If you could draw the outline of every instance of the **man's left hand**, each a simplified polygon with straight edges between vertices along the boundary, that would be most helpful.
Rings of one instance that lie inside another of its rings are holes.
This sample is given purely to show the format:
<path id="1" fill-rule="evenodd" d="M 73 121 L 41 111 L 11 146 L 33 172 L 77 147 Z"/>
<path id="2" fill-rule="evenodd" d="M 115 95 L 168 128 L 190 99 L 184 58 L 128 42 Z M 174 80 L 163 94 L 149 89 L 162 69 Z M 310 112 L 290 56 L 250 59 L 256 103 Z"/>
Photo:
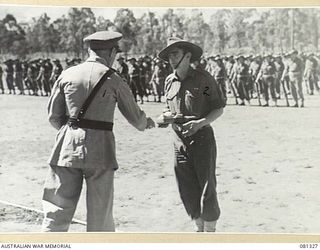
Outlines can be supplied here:
<path id="1" fill-rule="evenodd" d="M 182 134 L 187 137 L 190 136 L 191 136 L 197 132 L 198 130 L 202 128 L 201 122 L 198 120 L 192 120 L 188 122 L 183 124 L 182 127 Z"/>

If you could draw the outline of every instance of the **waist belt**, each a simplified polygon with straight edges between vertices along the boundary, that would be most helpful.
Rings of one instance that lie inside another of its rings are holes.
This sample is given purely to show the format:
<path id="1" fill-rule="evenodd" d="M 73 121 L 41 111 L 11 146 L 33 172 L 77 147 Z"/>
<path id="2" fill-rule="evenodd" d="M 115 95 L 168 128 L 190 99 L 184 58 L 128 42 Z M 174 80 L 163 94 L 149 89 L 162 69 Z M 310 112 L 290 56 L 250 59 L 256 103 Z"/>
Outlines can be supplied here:
<path id="1" fill-rule="evenodd" d="M 112 131 L 113 129 L 113 123 L 111 122 L 98 121 L 94 120 L 84 119 L 80 118 L 80 119 L 73 118 L 69 118 L 67 123 L 68 125 L 69 126 L 73 128 L 82 128 L 98 130 Z"/>

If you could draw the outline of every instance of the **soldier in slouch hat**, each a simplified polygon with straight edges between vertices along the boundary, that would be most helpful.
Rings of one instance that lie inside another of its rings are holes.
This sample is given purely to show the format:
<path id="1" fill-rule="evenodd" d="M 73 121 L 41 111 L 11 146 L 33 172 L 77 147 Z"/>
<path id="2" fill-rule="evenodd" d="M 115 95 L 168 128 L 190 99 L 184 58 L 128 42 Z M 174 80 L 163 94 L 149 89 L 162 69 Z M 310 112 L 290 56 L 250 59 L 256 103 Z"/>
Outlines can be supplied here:
<path id="1" fill-rule="evenodd" d="M 167 111 L 159 117 L 158 121 L 161 126 L 167 126 L 167 121 L 171 120 L 174 133 L 175 173 L 177 181 L 179 192 L 185 208 L 189 215 L 195 222 L 198 232 L 208 231 L 209 232 L 215 231 L 216 223 L 220 215 L 220 210 L 217 197 L 216 186 L 216 144 L 213 130 L 210 124 L 222 115 L 225 104 L 223 96 L 213 77 L 206 70 L 194 69 L 189 65 L 194 61 L 199 60 L 202 54 L 202 49 L 195 44 L 172 36 L 168 41 L 168 45 L 159 54 L 160 58 L 170 63 L 173 69 L 173 73 L 168 76 L 165 81 L 165 94 L 167 105 Z"/>

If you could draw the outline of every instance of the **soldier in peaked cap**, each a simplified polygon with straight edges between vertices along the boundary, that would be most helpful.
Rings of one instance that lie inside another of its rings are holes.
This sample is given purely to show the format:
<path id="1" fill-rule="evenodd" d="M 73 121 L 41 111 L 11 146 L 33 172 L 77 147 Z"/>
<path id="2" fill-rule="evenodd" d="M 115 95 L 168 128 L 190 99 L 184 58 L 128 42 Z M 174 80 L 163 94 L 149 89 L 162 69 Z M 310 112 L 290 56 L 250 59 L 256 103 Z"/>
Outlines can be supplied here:
<path id="1" fill-rule="evenodd" d="M 213 130 L 210 124 L 222 115 L 225 104 L 218 87 L 213 77 L 207 71 L 190 68 L 190 63 L 200 59 L 203 50 L 195 44 L 178 38 L 173 37 L 168 40 L 168 45 L 159 53 L 159 57 L 164 60 L 169 62 L 174 72 L 168 76 L 165 81 L 165 94 L 167 105 L 167 109 L 165 113 L 160 116 L 158 121 L 161 126 L 168 126 L 167 117 L 172 118 L 173 123 L 172 127 L 174 131 L 175 173 L 180 194 L 185 208 L 189 216 L 194 220 L 199 232 L 208 231 L 215 231 L 216 223 L 220 215 L 220 209 L 218 203 L 216 189 L 216 178 L 215 174 L 216 166 L 216 145 Z"/>
<path id="2" fill-rule="evenodd" d="M 111 68 L 118 50 L 118 42 L 123 36 L 118 32 L 101 31 L 88 36 L 83 40 L 88 43 L 89 58 L 85 62 L 69 68 L 61 73 L 54 85 L 48 105 L 49 120 L 52 126 L 58 130 L 56 141 L 49 160 L 50 170 L 45 185 L 43 197 L 44 216 L 43 225 L 43 231 L 67 231 L 72 220 L 81 191 L 84 179 L 87 185 L 87 231 L 115 231 L 113 216 L 114 171 L 118 168 L 115 153 L 115 142 L 112 130 L 113 126 L 114 112 L 116 104 L 129 123 L 141 131 L 153 127 L 154 123 L 137 105 L 126 82 Z"/>

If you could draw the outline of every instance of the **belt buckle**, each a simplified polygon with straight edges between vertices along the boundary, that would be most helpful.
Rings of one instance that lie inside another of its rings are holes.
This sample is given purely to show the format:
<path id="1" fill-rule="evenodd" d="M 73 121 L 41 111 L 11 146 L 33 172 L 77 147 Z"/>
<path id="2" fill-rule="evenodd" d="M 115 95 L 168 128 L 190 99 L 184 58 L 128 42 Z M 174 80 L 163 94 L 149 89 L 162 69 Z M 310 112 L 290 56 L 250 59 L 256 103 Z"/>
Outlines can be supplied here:
<path id="1" fill-rule="evenodd" d="M 79 122 L 79 119 L 75 120 L 77 121 L 70 121 L 69 119 L 68 124 L 68 126 L 73 129 L 77 129 L 80 127 L 76 125 L 75 122 Z"/>

